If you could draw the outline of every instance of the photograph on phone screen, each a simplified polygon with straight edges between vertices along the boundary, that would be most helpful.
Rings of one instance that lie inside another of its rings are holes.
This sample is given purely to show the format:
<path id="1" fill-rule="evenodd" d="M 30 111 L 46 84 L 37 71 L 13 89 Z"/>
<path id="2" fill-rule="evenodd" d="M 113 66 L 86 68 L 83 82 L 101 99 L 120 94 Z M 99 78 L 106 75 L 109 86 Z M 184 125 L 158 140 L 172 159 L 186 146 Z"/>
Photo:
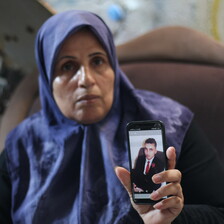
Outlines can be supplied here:
<path id="1" fill-rule="evenodd" d="M 165 158 L 163 150 L 163 143 L 162 139 L 161 130 L 141 130 L 139 131 L 129 131 L 130 141 L 130 147 L 132 162 L 131 167 L 132 165 L 132 174 L 133 190 L 135 198 L 138 199 L 149 198 L 151 193 L 159 188 L 166 183 L 159 184 L 155 184 L 152 180 L 152 176 L 157 173 L 162 172 L 165 168 Z"/>

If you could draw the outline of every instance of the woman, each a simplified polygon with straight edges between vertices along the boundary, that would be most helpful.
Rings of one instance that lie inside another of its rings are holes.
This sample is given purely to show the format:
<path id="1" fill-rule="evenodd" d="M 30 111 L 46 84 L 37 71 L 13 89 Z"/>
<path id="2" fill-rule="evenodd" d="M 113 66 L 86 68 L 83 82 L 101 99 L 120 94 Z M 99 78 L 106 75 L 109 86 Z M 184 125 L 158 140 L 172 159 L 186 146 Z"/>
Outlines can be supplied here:
<path id="1" fill-rule="evenodd" d="M 10 178 L 12 201 L 12 220 L 16 223 L 128 223 L 160 223 L 171 223 L 181 211 L 183 206 L 183 196 L 180 184 L 181 176 L 179 170 L 174 170 L 176 158 L 175 150 L 172 146 L 167 150 L 168 164 L 169 170 L 153 177 L 154 182 L 158 183 L 166 181 L 171 183 L 165 188 L 161 188 L 152 195 L 153 201 L 168 195 L 174 195 L 152 206 L 146 205 L 135 205 L 132 201 L 133 209 L 130 203 L 128 194 L 120 183 L 118 177 L 130 195 L 130 176 L 128 170 L 127 141 L 125 134 L 125 125 L 132 120 L 161 119 L 166 125 L 168 143 L 176 148 L 178 162 L 184 171 L 185 160 L 181 156 L 185 152 L 189 142 L 189 133 L 192 128 L 192 114 L 188 109 L 169 99 L 150 92 L 135 90 L 119 68 L 111 33 L 102 20 L 92 13 L 80 11 L 69 11 L 55 15 L 45 22 L 38 32 L 36 42 L 36 59 L 40 74 L 39 79 L 42 110 L 24 121 L 14 130 L 9 135 L 6 142 L 3 163 L 7 163 L 7 172 Z M 189 169 L 193 167 L 192 163 L 188 163 Z"/>

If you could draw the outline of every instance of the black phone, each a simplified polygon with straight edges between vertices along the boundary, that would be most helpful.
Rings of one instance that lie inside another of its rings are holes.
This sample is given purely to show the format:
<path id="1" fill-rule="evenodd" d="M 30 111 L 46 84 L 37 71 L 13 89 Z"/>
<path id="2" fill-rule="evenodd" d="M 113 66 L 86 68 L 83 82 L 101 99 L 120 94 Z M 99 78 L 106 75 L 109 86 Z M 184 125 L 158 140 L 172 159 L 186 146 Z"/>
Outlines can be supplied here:
<path id="1" fill-rule="evenodd" d="M 165 132 L 165 128 L 163 122 L 154 120 L 147 121 L 133 121 L 127 124 L 127 128 L 129 155 L 129 162 L 131 177 L 131 184 L 133 201 L 137 204 L 154 204 L 158 202 L 150 199 L 151 193 L 167 183 L 155 184 L 152 180 L 152 176 L 157 173 L 159 173 L 167 169 L 166 147 Z"/>

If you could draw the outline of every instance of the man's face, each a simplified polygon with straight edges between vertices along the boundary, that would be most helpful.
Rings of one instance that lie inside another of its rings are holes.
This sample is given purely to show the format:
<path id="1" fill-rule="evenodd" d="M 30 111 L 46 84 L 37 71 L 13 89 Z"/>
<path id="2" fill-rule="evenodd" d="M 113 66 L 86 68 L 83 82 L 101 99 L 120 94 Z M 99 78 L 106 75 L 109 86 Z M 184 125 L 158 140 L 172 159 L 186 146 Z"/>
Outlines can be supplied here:
<path id="1" fill-rule="evenodd" d="M 157 152 L 155 145 L 155 144 L 146 143 L 145 146 L 145 148 L 144 152 L 147 159 L 149 160 L 153 158 Z"/>

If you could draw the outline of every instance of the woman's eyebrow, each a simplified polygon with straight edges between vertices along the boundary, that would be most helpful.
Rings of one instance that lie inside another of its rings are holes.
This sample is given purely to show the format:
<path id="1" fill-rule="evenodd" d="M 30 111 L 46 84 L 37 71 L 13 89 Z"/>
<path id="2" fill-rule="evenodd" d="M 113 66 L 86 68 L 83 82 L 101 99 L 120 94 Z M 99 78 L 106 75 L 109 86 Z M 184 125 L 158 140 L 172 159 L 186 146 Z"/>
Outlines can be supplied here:
<path id="1" fill-rule="evenodd" d="M 62 56 L 58 58 L 57 61 L 58 62 L 64 59 L 76 59 L 76 57 L 72 56 Z"/>
<path id="2" fill-rule="evenodd" d="M 74 56 L 62 56 L 58 58 L 57 61 L 58 62 L 64 59 L 76 59 L 76 57 Z M 100 55 L 107 56 L 107 54 L 103 52 L 95 52 L 90 54 L 89 53 L 89 57 L 94 57 L 92 56 Z"/>
<path id="3" fill-rule="evenodd" d="M 103 52 L 96 52 L 89 54 L 89 57 L 91 57 L 99 55 L 107 56 L 107 54 Z"/>

